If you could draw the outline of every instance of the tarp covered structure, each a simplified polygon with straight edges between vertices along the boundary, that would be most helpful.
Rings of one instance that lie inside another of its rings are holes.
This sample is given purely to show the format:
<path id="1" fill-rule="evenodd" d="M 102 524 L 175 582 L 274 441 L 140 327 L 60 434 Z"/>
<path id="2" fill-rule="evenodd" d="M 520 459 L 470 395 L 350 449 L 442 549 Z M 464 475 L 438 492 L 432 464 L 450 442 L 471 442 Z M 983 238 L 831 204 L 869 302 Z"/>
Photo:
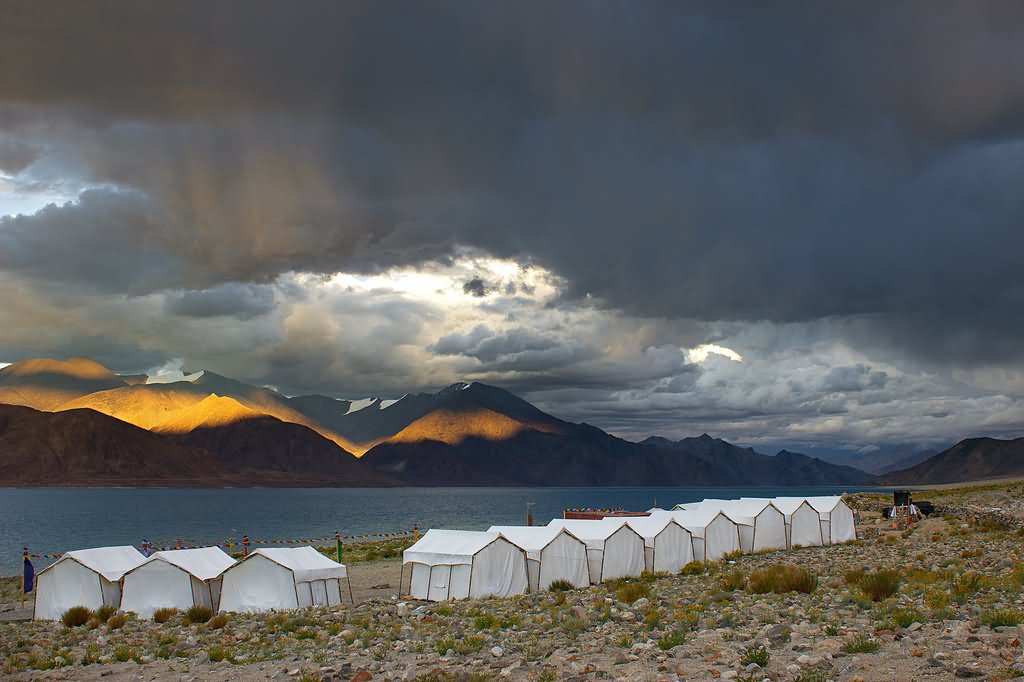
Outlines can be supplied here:
<path id="1" fill-rule="evenodd" d="M 627 519 L 627 524 L 643 537 L 645 545 L 645 566 L 647 571 L 677 573 L 685 565 L 695 559 L 691 532 L 678 523 L 670 514 L 661 513 L 655 516 L 631 518 Z"/>
<path id="2" fill-rule="evenodd" d="M 431 529 L 403 554 L 403 581 L 406 564 L 410 566 L 410 579 L 409 594 L 414 598 L 434 601 L 495 596 L 503 597 L 525 593 L 529 588 L 529 583 L 526 552 L 497 532 L 487 532 Z"/>
<path id="3" fill-rule="evenodd" d="M 588 562 L 591 583 L 596 584 L 617 578 L 639 576 L 645 568 L 645 543 L 643 537 L 627 524 L 627 517 L 610 517 L 600 520 L 577 520 L 555 519 L 550 522 L 550 526 L 567 529 L 587 545 Z"/>
<path id="4" fill-rule="evenodd" d="M 206 606 L 215 610 L 219 604 L 222 578 L 220 574 L 237 562 L 217 546 L 199 548 L 162 551 L 156 552 L 140 565 L 125 573 L 123 577 L 120 610 L 127 612 L 133 612 L 142 618 L 150 618 L 155 610 L 162 608 L 186 609 L 195 606 Z"/>
<path id="5" fill-rule="evenodd" d="M 836 544 L 856 540 L 856 532 L 854 514 L 848 505 L 843 501 L 841 496 L 817 496 L 804 498 L 819 514 L 823 540 L 824 544 Z"/>
<path id="6" fill-rule="evenodd" d="M 823 544 L 822 532 L 819 513 L 804 499 L 800 498 L 741 498 L 743 499 L 770 502 L 783 513 L 786 525 L 787 547 L 808 546 L 819 546 Z"/>
<path id="7" fill-rule="evenodd" d="M 586 544 L 565 529 L 552 526 L 492 526 L 488 532 L 497 532 L 526 552 L 530 590 L 547 590 L 553 581 L 563 580 L 578 588 L 590 585 Z"/>
<path id="8" fill-rule="evenodd" d="M 293 609 L 314 606 L 336 606 L 342 603 L 341 581 L 345 580 L 351 600 L 351 589 L 346 566 L 329 559 L 312 547 L 259 548 L 223 572 L 219 610 L 230 612 L 251 612 L 275 609 Z"/>
<path id="9" fill-rule="evenodd" d="M 739 525 L 741 549 L 746 552 L 755 552 L 764 550 L 783 549 L 787 548 L 785 516 L 770 500 L 735 499 L 731 500 L 721 499 L 707 499 L 699 503 L 699 508 L 722 511 Z"/>
<path id="10" fill-rule="evenodd" d="M 739 527 L 735 521 L 719 511 L 710 509 L 695 509 L 693 510 L 678 510 L 664 513 L 675 519 L 678 523 L 691 532 L 695 559 L 705 561 L 716 561 L 726 554 L 737 551 L 741 548 Z M 661 513 L 656 513 L 651 516 L 661 516 Z"/>
<path id="11" fill-rule="evenodd" d="M 70 551 L 64 554 L 52 564 L 38 573 L 36 577 L 36 597 L 33 618 L 41 620 L 58 620 L 67 609 L 76 606 L 97 609 L 105 605 L 118 608 L 121 596 L 120 581 L 124 573 L 136 567 L 145 561 L 146 557 L 132 546 L 114 546 Z"/>

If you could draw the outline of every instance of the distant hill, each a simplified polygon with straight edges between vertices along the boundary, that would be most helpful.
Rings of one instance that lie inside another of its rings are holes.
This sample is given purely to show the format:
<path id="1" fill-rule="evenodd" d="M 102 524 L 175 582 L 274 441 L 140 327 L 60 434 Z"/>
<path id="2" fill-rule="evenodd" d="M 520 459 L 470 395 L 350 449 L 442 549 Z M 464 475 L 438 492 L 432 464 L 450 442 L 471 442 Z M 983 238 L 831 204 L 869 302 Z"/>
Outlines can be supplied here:
<path id="1" fill-rule="evenodd" d="M 125 385 L 123 381 L 100 363 L 87 358 L 74 358 L 63 360 L 38 358 L 19 361 L 0 369 L 0 403 L 26 406 L 41 410 L 52 410 L 62 404 L 88 394 Z"/>
<path id="2" fill-rule="evenodd" d="M 7 387 L 25 392 L 31 386 L 33 399 L 56 413 L 21 414 L 20 421 L 41 430 L 21 426 L 8 434 L 10 451 L 21 466 L 8 469 L 10 479 L 58 484 L 117 481 L 133 484 L 180 481 L 182 476 L 204 483 L 311 485 L 769 485 L 857 484 L 869 479 L 866 473 L 786 451 L 772 457 L 707 436 L 673 441 L 654 437 L 642 443 L 627 442 L 592 426 L 562 421 L 503 389 L 476 382 L 453 384 L 435 393 L 420 393 L 393 400 L 370 399 L 350 400 L 314 395 L 293 398 L 204 370 L 170 383 L 149 383 L 148 378 L 132 375 L 127 382 L 92 360 L 67 361 L 25 361 L 5 370 Z M 49 447 L 54 461 L 31 457 L 34 438 L 41 450 Z"/>
<path id="3" fill-rule="evenodd" d="M 56 413 L 44 412 L 22 406 L 0 405 L 0 483 L 8 485 L 91 485 L 102 484 L 135 485 L 193 485 L 200 481 L 213 485 L 235 481 L 246 477 L 219 465 L 206 451 L 175 442 L 153 433 L 91 410 L 72 410 Z"/>
<path id="4" fill-rule="evenodd" d="M 830 463 L 845 466 L 851 466 L 876 475 L 910 467 L 923 461 L 934 455 L 938 449 L 933 448 L 929 449 L 919 445 L 912 444 L 886 447 L 868 452 L 834 451 L 822 451 L 812 450 L 809 454 Z"/>
<path id="5" fill-rule="evenodd" d="M 882 482 L 903 485 L 949 483 L 1019 476 L 1024 476 L 1024 438 L 1005 440 L 990 438 L 972 438 L 961 441 L 955 445 L 912 467 L 892 472 L 881 477 Z"/>

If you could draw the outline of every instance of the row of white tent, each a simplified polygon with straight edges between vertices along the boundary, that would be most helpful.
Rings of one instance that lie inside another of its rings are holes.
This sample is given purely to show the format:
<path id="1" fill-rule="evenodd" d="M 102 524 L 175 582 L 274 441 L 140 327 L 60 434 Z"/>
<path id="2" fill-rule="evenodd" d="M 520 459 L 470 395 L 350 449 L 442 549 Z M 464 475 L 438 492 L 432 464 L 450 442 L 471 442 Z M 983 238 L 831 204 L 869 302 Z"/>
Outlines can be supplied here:
<path id="1" fill-rule="evenodd" d="M 736 551 L 752 552 L 841 543 L 856 539 L 854 514 L 839 496 L 803 498 L 789 497 L 768 498 L 712 499 L 677 506 L 671 510 L 651 509 L 648 516 L 576 520 L 554 519 L 546 526 L 492 526 L 487 532 L 431 529 L 403 554 L 403 583 L 407 565 L 410 571 L 408 594 L 415 599 L 436 600 L 508 596 L 549 588 L 554 581 L 565 581 L 577 588 L 618 578 L 637 576 L 644 571 L 676 573 L 690 561 L 714 561 Z"/>
<path id="2" fill-rule="evenodd" d="M 324 556 L 313 547 L 275 548 L 256 549 L 241 561 L 236 561 L 218 547 L 160 551 L 147 557 L 130 545 L 79 550 L 67 552 L 36 576 L 34 618 L 38 620 L 57 620 L 69 608 L 80 605 L 94 610 L 106 605 L 147 619 L 159 608 L 187 609 L 193 606 L 206 606 L 216 611 L 242 612 L 300 608 L 317 605 L 335 606 L 342 603 L 342 579 L 348 584 L 349 601 L 352 596 L 346 567 Z"/>

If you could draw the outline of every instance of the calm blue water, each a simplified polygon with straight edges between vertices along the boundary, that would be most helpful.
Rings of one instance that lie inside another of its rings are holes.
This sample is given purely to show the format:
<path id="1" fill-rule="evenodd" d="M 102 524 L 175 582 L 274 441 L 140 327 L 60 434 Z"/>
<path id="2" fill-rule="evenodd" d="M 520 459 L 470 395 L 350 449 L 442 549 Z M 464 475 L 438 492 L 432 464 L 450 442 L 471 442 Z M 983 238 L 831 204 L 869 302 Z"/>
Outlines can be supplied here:
<path id="1" fill-rule="evenodd" d="M 532 502 L 535 523 L 542 524 L 561 515 L 565 507 L 616 507 L 639 510 L 714 497 L 836 494 L 844 490 L 836 487 L 650 488 L 457 488 L 190 489 L 66 488 L 17 489 L 0 488 L 0 575 L 14 575 L 20 571 L 22 546 L 28 545 L 32 553 L 50 553 L 96 546 L 129 544 L 139 546 L 143 538 L 170 546 L 179 538 L 190 544 L 219 544 L 246 534 L 254 541 L 307 538 L 333 538 L 336 531 L 349 535 L 406 531 L 417 525 L 421 530 L 438 527 L 478 530 L 496 524 L 525 524 L 526 504 Z M 42 558 L 33 560 L 37 571 L 53 560 Z"/>

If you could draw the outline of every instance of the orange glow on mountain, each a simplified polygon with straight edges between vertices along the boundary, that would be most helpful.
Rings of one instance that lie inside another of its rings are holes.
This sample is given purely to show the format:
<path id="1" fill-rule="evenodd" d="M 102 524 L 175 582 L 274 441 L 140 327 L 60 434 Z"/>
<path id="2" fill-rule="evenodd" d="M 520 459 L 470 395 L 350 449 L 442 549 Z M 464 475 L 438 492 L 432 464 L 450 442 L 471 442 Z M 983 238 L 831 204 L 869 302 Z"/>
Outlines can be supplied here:
<path id="1" fill-rule="evenodd" d="M 558 433 L 558 429 L 550 424 L 522 422 L 485 408 L 463 411 L 437 410 L 413 422 L 385 442 L 411 443 L 429 440 L 438 441 L 453 445 L 460 443 L 468 438 L 474 437 L 490 440 L 507 440 L 526 430 Z"/>
<path id="2" fill-rule="evenodd" d="M 152 386 L 138 385 L 97 392 L 76 399 L 57 407 L 54 411 L 61 411 L 80 408 L 88 408 L 143 428 L 150 429 L 171 419 L 173 415 L 184 411 L 201 402 L 205 398 L 201 394 L 179 390 L 172 388 L 163 389 Z"/>
<path id="3" fill-rule="evenodd" d="M 232 398 L 211 394 L 189 408 L 178 411 L 165 421 L 155 426 L 151 430 L 164 433 L 187 433 L 199 428 L 212 428 L 226 425 L 249 419 L 267 416 L 265 414 L 249 408 Z"/>

